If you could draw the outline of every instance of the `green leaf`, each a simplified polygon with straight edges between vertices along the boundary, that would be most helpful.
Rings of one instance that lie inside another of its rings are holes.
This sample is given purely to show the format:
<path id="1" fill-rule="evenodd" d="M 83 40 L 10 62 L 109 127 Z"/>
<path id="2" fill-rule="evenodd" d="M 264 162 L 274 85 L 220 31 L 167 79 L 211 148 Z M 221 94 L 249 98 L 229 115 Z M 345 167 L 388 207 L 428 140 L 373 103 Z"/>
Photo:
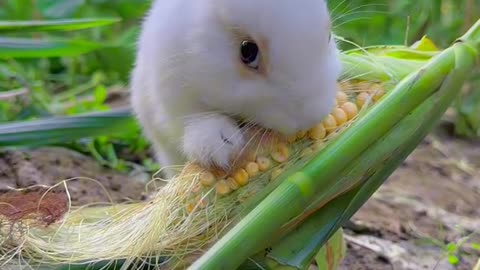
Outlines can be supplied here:
<path id="1" fill-rule="evenodd" d="M 343 231 L 340 227 L 340 229 L 336 231 L 334 235 L 330 238 L 326 245 L 322 247 L 316 256 L 315 260 L 317 264 L 319 270 L 332 270 L 337 269 L 344 258 L 346 251 L 346 247 L 343 236 Z"/>
<path id="2" fill-rule="evenodd" d="M 423 38 L 412 45 L 412 48 L 417 50 L 424 51 L 439 51 L 438 47 L 436 46 L 434 42 L 425 36 Z"/>
<path id="3" fill-rule="evenodd" d="M 459 262 L 459 260 L 457 256 L 453 255 L 449 255 L 448 258 L 449 263 L 453 265 L 457 265 Z"/>
<path id="4" fill-rule="evenodd" d="M 84 41 L 62 40 L 36 40 L 17 38 L 0 38 L 0 59 L 19 58 L 36 58 L 59 57 L 70 56 L 68 57 L 77 56 L 83 54 L 105 47 L 106 46 L 99 43 Z"/>
<path id="5" fill-rule="evenodd" d="M 449 243 L 447 246 L 447 251 L 450 253 L 456 252 L 457 250 L 457 246 L 453 243 Z"/>
<path id="6" fill-rule="evenodd" d="M 96 103 L 99 104 L 103 104 L 107 98 L 108 92 L 107 94 L 107 89 L 103 86 L 97 86 L 95 89 L 94 94 L 94 98 Z"/>
<path id="7" fill-rule="evenodd" d="M 25 146 L 25 145 L 32 146 L 45 145 L 62 142 L 69 142 L 83 138 L 89 138 L 103 135 L 124 134 L 137 129 L 137 124 L 128 110 L 118 110 L 67 117 L 56 117 L 45 119 L 5 124 L 0 126 L 0 147 Z"/>
<path id="8" fill-rule="evenodd" d="M 37 4 L 40 10 L 44 16 L 52 18 L 57 18 L 68 17 L 72 16 L 75 11 L 79 8 L 86 3 L 86 0 L 40 0 Z"/>
<path id="9" fill-rule="evenodd" d="M 475 90 L 469 93 L 462 99 L 462 103 L 459 105 L 458 112 L 459 113 L 456 124 L 455 129 L 456 134 L 468 137 L 475 137 L 479 135 L 480 127 L 480 107 L 477 105 L 480 104 L 480 92 Z"/>
<path id="10" fill-rule="evenodd" d="M 83 19 L 73 19 L 59 20 L 37 21 L 0 21 L 0 33 L 18 32 L 59 31 L 71 31 L 92 28 L 108 25 L 118 22 L 121 19 L 109 18 L 87 18 Z"/>

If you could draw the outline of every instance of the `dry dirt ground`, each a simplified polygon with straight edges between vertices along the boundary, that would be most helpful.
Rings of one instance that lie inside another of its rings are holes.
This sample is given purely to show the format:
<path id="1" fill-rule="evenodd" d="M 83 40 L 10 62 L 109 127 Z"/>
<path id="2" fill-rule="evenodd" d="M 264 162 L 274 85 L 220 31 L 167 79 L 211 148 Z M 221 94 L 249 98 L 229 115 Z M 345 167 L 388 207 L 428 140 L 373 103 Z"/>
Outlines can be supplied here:
<path id="1" fill-rule="evenodd" d="M 480 142 L 471 142 L 452 138 L 444 132 L 433 132 L 360 210 L 345 227 L 346 237 L 348 245 L 348 253 L 341 267 L 342 270 L 373 269 L 472 269 L 480 255 L 472 243 L 480 243 L 480 212 Z M 102 168 L 92 159 L 64 149 L 54 148 L 43 148 L 29 151 L 9 151 L 0 153 L 0 189 L 6 189 L 10 187 L 25 187 L 33 185 L 53 185 L 64 179 L 75 179 L 67 184 L 75 204 L 82 204 L 109 200 L 106 190 L 115 202 L 143 197 L 145 175 L 124 175 Z M 458 247 L 458 264 L 454 266 L 447 261 L 447 247 L 450 242 Z"/>
<path id="2" fill-rule="evenodd" d="M 472 269 L 478 260 L 480 252 L 472 248 L 472 244 L 480 242 L 480 143 L 455 139 L 447 135 L 442 128 L 437 130 L 428 136 L 367 203 L 362 207 L 345 227 L 347 233 L 346 238 L 348 242 L 348 254 L 342 266 L 341 270 L 354 269 Z M 455 244 L 449 246 L 458 246 L 458 263 L 454 266 L 448 262 L 448 244 Z"/>

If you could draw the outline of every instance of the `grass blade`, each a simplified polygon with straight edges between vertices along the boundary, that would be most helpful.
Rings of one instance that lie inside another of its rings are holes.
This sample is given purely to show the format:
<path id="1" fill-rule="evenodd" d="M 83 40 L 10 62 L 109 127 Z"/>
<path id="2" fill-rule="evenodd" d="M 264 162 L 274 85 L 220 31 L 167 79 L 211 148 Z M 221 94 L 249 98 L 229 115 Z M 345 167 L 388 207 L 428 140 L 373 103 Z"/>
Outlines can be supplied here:
<path id="1" fill-rule="evenodd" d="M 63 40 L 37 40 L 18 38 L 0 38 L 0 58 L 6 59 L 17 58 L 33 58 L 56 57 L 68 57 L 77 56 L 83 54 L 105 47 L 105 45 L 98 43 L 85 41 Z"/>
<path id="2" fill-rule="evenodd" d="M 36 21 L 0 21 L 0 33 L 5 33 L 32 32 L 36 32 L 40 31 L 44 32 L 51 31 L 70 31 L 86 29 L 109 25 L 120 21 L 120 19 L 114 18 L 87 18 L 83 19 L 72 19 L 58 20 Z"/>
<path id="3" fill-rule="evenodd" d="M 0 147 L 21 146 L 36 146 L 75 140 L 84 138 L 104 135 L 123 134 L 136 128 L 137 123 L 131 116 L 129 110 L 117 110 L 113 111 L 76 116 L 68 117 L 57 117 L 26 122 L 22 122 L 0 125 Z"/>

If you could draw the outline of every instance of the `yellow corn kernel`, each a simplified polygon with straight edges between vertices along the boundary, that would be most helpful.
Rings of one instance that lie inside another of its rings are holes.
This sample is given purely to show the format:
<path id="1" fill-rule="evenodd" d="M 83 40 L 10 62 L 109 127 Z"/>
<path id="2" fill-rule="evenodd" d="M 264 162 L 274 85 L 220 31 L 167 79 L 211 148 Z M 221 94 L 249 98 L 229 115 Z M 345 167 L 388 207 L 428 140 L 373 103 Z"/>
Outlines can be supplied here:
<path id="1" fill-rule="evenodd" d="M 329 114 L 322 122 L 327 132 L 331 132 L 333 131 L 337 128 L 337 124 L 335 119 L 332 114 Z"/>
<path id="2" fill-rule="evenodd" d="M 370 92 L 373 97 L 372 96 L 373 101 L 377 102 L 378 101 L 383 97 L 385 93 L 384 90 L 379 87 L 377 87 Z"/>
<path id="3" fill-rule="evenodd" d="M 350 90 L 352 89 L 352 87 L 351 83 L 347 81 L 344 81 L 339 84 L 339 89 L 340 87 L 341 91 Z"/>
<path id="4" fill-rule="evenodd" d="M 269 157 L 259 156 L 261 157 L 258 157 L 256 162 L 259 166 L 260 171 L 265 171 L 269 169 L 271 167 L 272 163 L 271 159 L 267 158 Z"/>
<path id="5" fill-rule="evenodd" d="M 339 108 L 335 108 L 332 112 L 332 114 L 334 117 L 338 126 L 340 126 L 344 124 L 348 121 L 348 117 L 346 113 L 341 109 Z"/>
<path id="6" fill-rule="evenodd" d="M 254 177 L 254 176 L 258 175 L 259 171 L 260 171 L 259 166 L 257 163 L 253 162 L 249 162 L 246 166 L 245 169 L 250 177 Z"/>
<path id="7" fill-rule="evenodd" d="M 362 108 L 367 102 L 367 100 L 370 104 L 369 98 L 370 100 L 370 95 L 366 92 L 362 92 L 357 95 L 356 102 L 358 106 L 358 107 Z"/>
<path id="8" fill-rule="evenodd" d="M 215 185 L 216 192 L 221 195 L 225 195 L 229 194 L 232 190 L 228 184 L 225 180 L 219 180 Z"/>
<path id="9" fill-rule="evenodd" d="M 348 101 L 348 97 L 345 92 L 341 91 L 338 91 L 336 96 L 336 100 L 338 105 L 342 105 L 346 102 Z"/>
<path id="10" fill-rule="evenodd" d="M 307 131 L 302 130 L 304 131 L 299 131 L 296 135 L 297 139 L 302 139 L 306 136 L 307 132 Z"/>
<path id="11" fill-rule="evenodd" d="M 291 143 L 295 143 L 293 142 L 297 141 L 297 134 L 292 135 L 287 137 L 287 142 Z"/>
<path id="12" fill-rule="evenodd" d="M 233 175 L 233 177 L 238 185 L 240 186 L 244 186 L 248 184 L 249 180 L 249 176 L 246 170 L 244 169 L 238 169 Z"/>
<path id="13" fill-rule="evenodd" d="M 226 183 L 227 183 L 231 190 L 236 190 L 240 187 L 233 177 L 230 177 L 226 179 Z"/>
<path id="14" fill-rule="evenodd" d="M 210 187 L 214 185 L 216 181 L 216 179 L 213 173 L 206 171 L 208 172 L 203 172 L 200 176 L 200 181 L 203 186 Z"/>
<path id="15" fill-rule="evenodd" d="M 285 168 L 279 167 L 277 168 L 276 168 L 272 171 L 271 176 L 271 180 L 274 180 L 275 179 L 283 173 L 284 169 Z"/>
<path id="16" fill-rule="evenodd" d="M 287 145 L 282 143 L 279 143 L 272 152 L 271 155 L 274 161 L 275 160 L 277 162 L 282 163 L 287 161 L 289 156 L 289 150 Z"/>
<path id="17" fill-rule="evenodd" d="M 327 132 L 322 122 L 319 124 L 318 124 L 311 129 L 308 134 L 309 138 L 313 140 L 320 140 L 325 138 L 327 134 Z"/>
<path id="18" fill-rule="evenodd" d="M 346 113 L 348 120 L 350 120 L 354 118 L 358 113 L 358 109 L 356 105 L 354 103 L 350 102 L 345 102 L 341 107 L 342 110 Z"/>
<path id="19" fill-rule="evenodd" d="M 372 87 L 374 84 L 373 82 L 367 81 L 360 81 L 355 83 L 354 88 L 358 91 L 367 91 L 372 88 Z"/>
<path id="20" fill-rule="evenodd" d="M 188 213 L 192 213 L 194 209 L 194 205 L 191 203 L 189 203 L 188 205 L 187 203 L 186 210 Z"/>

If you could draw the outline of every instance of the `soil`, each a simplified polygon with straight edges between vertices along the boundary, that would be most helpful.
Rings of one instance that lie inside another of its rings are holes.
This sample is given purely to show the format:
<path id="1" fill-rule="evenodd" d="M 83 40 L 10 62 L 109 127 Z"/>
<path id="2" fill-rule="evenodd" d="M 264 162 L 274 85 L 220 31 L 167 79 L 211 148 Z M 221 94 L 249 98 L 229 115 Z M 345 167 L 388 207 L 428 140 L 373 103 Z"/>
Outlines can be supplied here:
<path id="1" fill-rule="evenodd" d="M 347 255 L 340 269 L 345 270 L 373 269 L 472 269 L 479 259 L 480 251 L 472 249 L 472 243 L 480 242 L 480 157 L 480 143 L 454 138 L 445 133 L 443 128 L 439 128 L 427 137 L 376 193 L 353 217 L 345 227 L 348 251 Z M 448 262 L 447 244 L 456 244 L 459 248 L 457 265 Z"/>
<path id="2" fill-rule="evenodd" d="M 348 250 L 347 255 L 340 268 L 341 270 L 414 269 L 472 269 L 480 257 L 480 251 L 474 249 L 471 244 L 480 242 L 480 212 L 480 142 L 472 142 L 452 137 L 442 127 L 429 135 L 376 193 L 353 217 L 344 227 Z M 40 148 L 42 149 L 8 151 L 0 154 L 0 190 L 5 191 L 12 187 L 23 188 L 33 185 L 53 186 L 62 180 L 71 179 L 68 183 L 68 189 L 74 205 L 114 201 L 119 202 L 131 199 L 143 199 L 145 174 L 127 175 L 104 168 L 90 158 L 62 148 Z M 449 263 L 446 250 L 449 243 L 458 244 L 458 264 Z"/>
<path id="3" fill-rule="evenodd" d="M 76 206 L 95 203 L 101 203 L 120 202 L 133 199 L 138 200 L 144 196 L 145 182 L 147 178 L 144 174 L 128 175 L 105 168 L 100 165 L 92 158 L 64 148 L 54 147 L 49 147 L 30 150 L 20 150 L 0 152 L 0 191 L 6 191 L 12 188 L 29 188 L 33 186 L 45 186 L 49 187 L 57 185 L 56 190 L 61 189 L 68 190 L 71 200 L 72 205 Z"/>

